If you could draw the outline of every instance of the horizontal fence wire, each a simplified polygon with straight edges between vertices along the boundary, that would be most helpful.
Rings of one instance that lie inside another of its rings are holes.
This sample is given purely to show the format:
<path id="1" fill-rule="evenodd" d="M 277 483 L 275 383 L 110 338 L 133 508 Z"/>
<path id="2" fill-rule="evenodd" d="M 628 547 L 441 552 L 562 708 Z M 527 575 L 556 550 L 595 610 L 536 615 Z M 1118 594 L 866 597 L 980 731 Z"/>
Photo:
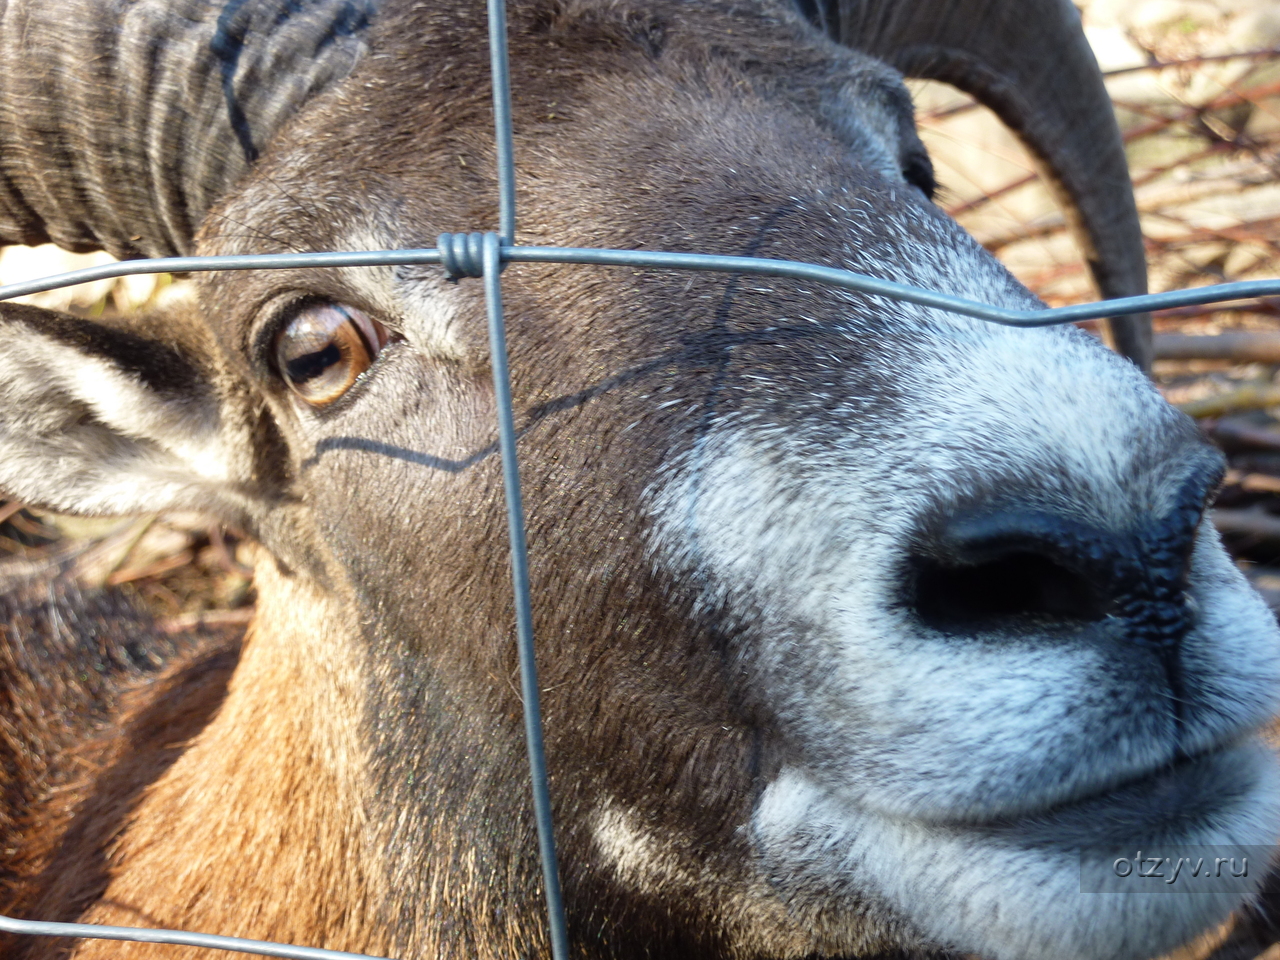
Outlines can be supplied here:
<path id="1" fill-rule="evenodd" d="M 1224 303 L 1280 295 L 1280 279 L 1242 281 L 1058 307 L 1019 310 L 988 304 L 923 288 L 813 263 L 764 258 L 673 252 L 500 244 L 499 263 L 570 264 L 750 274 L 798 279 L 894 300 L 903 301 L 1012 327 L 1041 327 L 1136 314 L 1181 307 Z M 0 286 L 0 301 L 94 281 L 141 274 L 354 267 L 442 264 L 445 258 L 438 247 L 417 249 L 159 258 L 123 261 Z"/>
<path id="2" fill-rule="evenodd" d="M 198 947 L 235 953 L 282 958 L 286 960 L 387 960 L 385 958 L 353 953 L 185 931 L 23 920 L 0 916 L 0 933 L 43 936 L 96 939 Z"/>

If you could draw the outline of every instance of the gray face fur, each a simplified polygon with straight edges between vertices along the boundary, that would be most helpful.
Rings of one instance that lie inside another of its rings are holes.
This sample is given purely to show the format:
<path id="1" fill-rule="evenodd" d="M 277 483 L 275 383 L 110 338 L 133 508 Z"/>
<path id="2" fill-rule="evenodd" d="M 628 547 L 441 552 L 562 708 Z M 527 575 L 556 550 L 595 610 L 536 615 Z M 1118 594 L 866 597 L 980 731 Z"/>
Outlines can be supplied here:
<path id="1" fill-rule="evenodd" d="M 574 937 L 600 956 L 804 957 L 949 950 L 995 958 L 1142 958 L 1173 946 L 1226 916 L 1241 895 L 1081 896 L 1077 852 L 1082 845 L 1269 844 L 1280 830 L 1275 764 L 1255 740 L 1280 696 L 1280 633 L 1201 518 L 1220 460 L 1134 368 L 1078 330 L 1018 331 L 785 280 L 513 266 L 504 274 L 553 776 Z M 478 286 L 409 268 L 210 276 L 201 281 L 198 321 L 133 340 L 18 311 L 0 342 L 0 486 L 30 501 L 96 512 L 196 505 L 252 529 L 290 577 L 315 585 L 341 610 L 364 697 L 357 752 L 368 761 L 369 801 L 352 819 L 367 826 L 396 899 L 380 908 L 401 952 L 505 954 L 536 941 L 537 887 L 526 840 L 517 698 L 503 681 L 513 666 L 488 363 Z M 662 30 L 586 5 L 513 29 L 522 243 L 696 250 L 817 261 L 993 302 L 1026 307 L 1035 300 L 901 174 L 918 149 L 902 89 L 887 67 L 838 49 L 776 12 L 661 9 Z M 390 9 L 352 79 L 316 101 L 206 221 L 200 252 L 427 246 L 439 231 L 485 227 L 491 160 L 484 93 L 452 86 L 483 66 L 482 26 L 473 16 Z M 372 368 L 334 405 L 314 409 L 286 389 L 272 355 L 276 335 L 301 307 L 320 300 L 357 306 L 396 334 Z M 362 90 L 446 91 L 371 111 Z"/>
<path id="2" fill-rule="evenodd" d="M 1158 844 L 1271 843 L 1279 812 L 1275 760 L 1243 734 L 1273 714 L 1280 671 L 1274 619 L 1229 560 L 1207 522 L 1186 540 L 1188 629 L 1181 637 L 1174 672 L 1114 609 L 1100 616 L 1029 615 L 1001 621 L 959 595 L 948 619 L 930 615 L 927 591 L 945 588 L 918 570 L 937 526 L 1008 511 L 1030 532 L 1047 516 L 1061 540 L 1088 529 L 1105 550 L 1155 566 L 1160 527 L 1180 510 L 1189 486 L 1201 498 L 1219 473 L 1218 457 L 1136 372 L 1075 330 L 1025 333 L 913 309 L 854 301 L 837 335 L 847 343 L 814 350 L 800 391 L 787 370 L 752 368 L 754 399 L 717 417 L 698 444 L 664 469 L 648 491 L 655 563 L 704 583 L 705 610 L 749 612 L 741 628 L 753 638 L 746 668 L 771 705 L 787 747 L 747 827 L 765 872 L 792 903 L 827 904 L 858 891 L 911 918 L 928 939 L 989 957 L 1143 956 L 1171 947 L 1209 925 L 1228 898 L 1081 895 L 1080 848 L 1151 848 Z M 979 250 L 938 237 L 923 256 L 908 244 L 894 266 L 918 257 L 966 295 L 1021 306 L 1028 301 Z M 601 828 L 620 868 L 641 883 L 663 871 L 660 841 L 616 815 Z M 859 253 L 855 242 L 844 253 L 849 267 L 875 273 L 889 268 Z M 908 214 L 901 229 L 916 237 L 936 229 Z M 894 384 L 893 397 L 866 385 L 877 373 Z M 886 352 L 868 363 L 863 352 L 873 337 Z M 1016 568 L 992 566 L 986 577 L 1017 576 Z M 975 592 L 994 586 L 972 577 L 960 585 Z M 1100 579 L 1119 595 L 1122 573 Z M 770 402 L 788 396 L 783 415 Z"/>

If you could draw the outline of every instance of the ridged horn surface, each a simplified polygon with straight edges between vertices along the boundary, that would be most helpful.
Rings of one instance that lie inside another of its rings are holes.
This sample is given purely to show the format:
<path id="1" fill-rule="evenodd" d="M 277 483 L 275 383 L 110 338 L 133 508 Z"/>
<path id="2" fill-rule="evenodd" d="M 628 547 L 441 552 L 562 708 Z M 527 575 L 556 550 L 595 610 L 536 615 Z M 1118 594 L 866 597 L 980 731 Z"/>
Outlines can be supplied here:
<path id="1" fill-rule="evenodd" d="M 1147 293 L 1145 252 L 1120 132 L 1096 62 L 1083 33 L 1079 14 L 1069 0 L 799 0 L 803 10 L 838 41 L 887 61 L 907 76 L 944 81 L 964 90 L 992 109 L 1022 140 L 1039 160 L 1063 206 L 1099 291 L 1106 298 Z M 1114 346 L 1145 370 L 1150 370 L 1152 355 L 1150 316 L 1110 320 Z"/>
<path id="2" fill-rule="evenodd" d="M 72 250 L 104 249 L 119 258 L 183 254 L 191 251 L 193 234 L 207 212 L 304 101 L 348 74 L 363 54 L 362 32 L 373 14 L 371 0 L 0 0 L 0 243 L 55 243 Z"/>

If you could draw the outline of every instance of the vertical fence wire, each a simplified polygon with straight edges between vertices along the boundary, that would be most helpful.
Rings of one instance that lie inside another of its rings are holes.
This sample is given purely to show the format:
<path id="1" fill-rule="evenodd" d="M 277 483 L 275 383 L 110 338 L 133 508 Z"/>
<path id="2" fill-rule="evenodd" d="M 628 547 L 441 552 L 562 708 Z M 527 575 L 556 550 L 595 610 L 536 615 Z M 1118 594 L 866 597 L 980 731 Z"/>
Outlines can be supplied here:
<path id="1" fill-rule="evenodd" d="M 535 815 L 546 900 L 553 960 L 567 960 L 567 935 L 554 838 L 534 647 L 524 516 L 521 495 L 516 440 L 501 295 L 499 237 L 491 232 L 484 236 L 483 261 L 492 371 L 499 422 L 499 441 L 506 500 L 513 588 L 515 597 L 517 634 L 525 728 Z"/>
<path id="2" fill-rule="evenodd" d="M 525 730 L 533 802 L 553 960 L 568 960 L 567 927 L 560 884 L 546 762 L 533 632 L 524 512 L 522 502 L 501 290 L 501 245 L 515 245 L 516 209 L 512 111 L 506 24 L 505 0 L 487 0 L 498 180 L 500 236 L 489 232 L 483 240 L 483 275 L 490 342 L 491 362 L 499 424 L 499 437 L 506 504 Z"/>
<path id="3" fill-rule="evenodd" d="M 512 108 L 505 8 L 505 0 L 488 0 L 488 26 L 495 121 L 496 157 L 499 198 L 499 233 L 504 245 L 514 245 L 516 225 L 515 184 Z"/>

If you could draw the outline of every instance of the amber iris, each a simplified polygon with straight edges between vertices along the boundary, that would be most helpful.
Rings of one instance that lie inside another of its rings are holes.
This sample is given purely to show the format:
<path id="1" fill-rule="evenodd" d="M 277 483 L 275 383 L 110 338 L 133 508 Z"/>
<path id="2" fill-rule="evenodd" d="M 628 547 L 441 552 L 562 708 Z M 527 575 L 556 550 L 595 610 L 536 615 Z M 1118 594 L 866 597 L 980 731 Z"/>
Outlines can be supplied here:
<path id="1" fill-rule="evenodd" d="M 322 406 L 338 400 L 372 364 L 377 355 L 389 340 L 389 333 L 385 327 L 356 308 L 334 303 L 315 303 L 302 308 L 277 337 L 276 360 L 279 371 L 294 393 L 309 404 Z"/>

